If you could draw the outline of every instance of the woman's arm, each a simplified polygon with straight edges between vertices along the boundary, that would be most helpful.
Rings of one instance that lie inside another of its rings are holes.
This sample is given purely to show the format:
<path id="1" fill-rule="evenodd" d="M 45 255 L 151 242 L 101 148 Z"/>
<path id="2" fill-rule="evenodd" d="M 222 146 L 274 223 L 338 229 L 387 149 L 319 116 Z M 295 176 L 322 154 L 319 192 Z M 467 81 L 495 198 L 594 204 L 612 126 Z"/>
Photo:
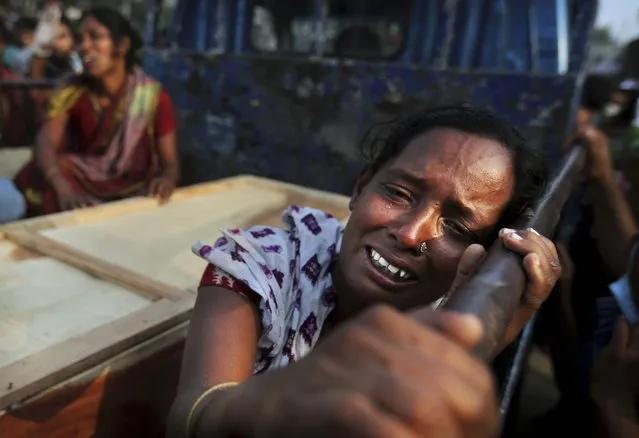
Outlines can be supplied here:
<path id="1" fill-rule="evenodd" d="M 161 137 L 158 141 L 158 150 L 162 172 L 162 177 L 169 179 L 175 186 L 179 181 L 180 174 L 179 171 L 179 162 L 176 141 L 175 130 Z"/>
<path id="2" fill-rule="evenodd" d="M 599 178 L 589 180 L 589 192 L 593 203 L 595 219 L 593 229 L 593 233 L 602 256 L 606 263 L 609 270 L 615 277 L 619 277 L 625 273 L 627 267 L 629 252 L 629 244 L 632 238 L 638 231 L 630 208 L 622 192 L 612 178 Z"/>
<path id="3" fill-rule="evenodd" d="M 170 199 L 174 189 L 178 185 L 180 175 L 178 153 L 176 142 L 176 121 L 173 106 L 170 98 L 166 91 L 162 90 L 159 97 L 157 109 L 154 122 L 155 134 L 157 137 L 157 150 L 161 167 L 161 173 L 149 183 L 148 191 L 150 196 L 159 197 L 160 203 L 164 203 Z"/>
<path id="4" fill-rule="evenodd" d="M 36 163 L 44 176 L 58 193 L 68 187 L 68 183 L 64 179 L 58 167 L 58 156 L 57 151 L 65 136 L 68 120 L 68 114 L 65 112 L 53 118 L 47 119 L 41 128 L 36 139 L 34 154 Z"/>
<path id="5" fill-rule="evenodd" d="M 595 219 L 593 232 L 598 248 L 610 271 L 616 278 L 624 274 L 627 266 L 629 244 L 631 239 L 637 232 L 637 227 L 626 199 L 614 180 L 613 166 L 608 137 L 600 130 L 589 125 L 581 131 L 578 135 L 586 141 L 587 160 L 586 173 L 588 180 L 588 191 L 592 203 Z"/>
<path id="6" fill-rule="evenodd" d="M 167 438 L 181 438 L 186 437 L 187 418 L 193 405 L 200 395 L 209 388 L 217 384 L 227 382 L 241 382 L 251 377 L 256 357 L 257 344 L 261 326 L 256 305 L 236 292 L 218 286 L 202 286 L 199 290 L 194 310 L 190 322 L 183 359 L 176 399 L 170 413 L 167 426 Z M 217 397 L 212 399 L 200 417 L 199 425 L 210 434 L 212 429 L 207 419 L 217 417 L 214 412 L 220 401 Z M 223 398 L 224 392 L 217 395 Z"/>
<path id="7" fill-rule="evenodd" d="M 178 153 L 176 139 L 176 129 L 177 125 L 173 105 L 169 95 L 165 90 L 162 90 L 158 100 L 158 105 L 155 117 L 155 130 L 158 140 L 157 147 L 162 169 L 162 176 L 169 179 L 176 185 L 179 179 L 179 166 Z"/>

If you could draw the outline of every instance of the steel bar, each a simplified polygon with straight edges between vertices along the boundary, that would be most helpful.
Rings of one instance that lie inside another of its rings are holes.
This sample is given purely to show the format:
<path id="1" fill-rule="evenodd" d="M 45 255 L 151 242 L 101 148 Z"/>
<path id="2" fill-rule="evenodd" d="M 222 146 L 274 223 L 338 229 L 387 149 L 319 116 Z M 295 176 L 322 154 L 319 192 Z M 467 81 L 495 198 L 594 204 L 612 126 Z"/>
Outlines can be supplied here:
<path id="1" fill-rule="evenodd" d="M 502 415 L 507 415 L 513 402 L 517 388 L 525 368 L 529 350 L 534 330 L 537 315 L 535 315 L 526 326 L 523 331 L 516 349 L 511 365 L 505 378 L 503 388 L 500 405 L 500 411 Z"/>
<path id="2" fill-rule="evenodd" d="M 505 248 L 500 241 L 496 241 L 490 249 L 475 275 L 453 295 L 444 306 L 447 309 L 477 315 L 484 325 L 484 337 L 474 352 L 484 360 L 491 360 L 502 344 L 507 326 L 512 319 L 522 298 L 526 281 L 520 257 Z M 545 193 L 524 226 L 533 228 L 543 235 L 550 235 L 559 221 L 562 208 L 569 197 L 578 180 L 585 161 L 585 152 L 583 147 L 575 146 L 567 154 L 547 188 Z"/>

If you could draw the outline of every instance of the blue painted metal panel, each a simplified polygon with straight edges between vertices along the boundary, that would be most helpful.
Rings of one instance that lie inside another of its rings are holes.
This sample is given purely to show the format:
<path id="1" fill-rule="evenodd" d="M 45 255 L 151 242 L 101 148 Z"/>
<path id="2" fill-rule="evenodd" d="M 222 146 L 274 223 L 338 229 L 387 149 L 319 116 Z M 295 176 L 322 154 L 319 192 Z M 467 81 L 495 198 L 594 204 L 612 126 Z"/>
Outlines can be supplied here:
<path id="1" fill-rule="evenodd" d="M 437 35 L 439 0 L 423 0 L 424 6 L 422 10 L 424 14 L 420 17 L 414 17 L 412 23 L 419 19 L 418 26 L 423 26 L 423 46 L 421 52 L 421 56 L 419 59 L 419 63 L 423 65 L 429 65 L 430 60 L 433 58 L 435 51 L 435 46 Z"/>
<path id="2" fill-rule="evenodd" d="M 521 72 L 532 71 L 530 43 L 530 21 L 528 17 L 529 13 L 529 4 L 525 1 L 509 2 L 509 18 L 506 22 L 507 26 L 507 31 L 505 39 L 503 43 L 502 66 L 506 71 Z"/>
<path id="3" fill-rule="evenodd" d="M 484 22 L 481 31 L 480 43 L 477 48 L 477 64 L 480 68 L 488 70 L 504 70 L 502 59 L 507 35 L 508 11 L 506 0 L 495 0 L 487 3 L 484 12 Z"/>
<path id="4" fill-rule="evenodd" d="M 247 51 L 253 0 L 210 0 L 205 16 L 199 0 L 178 7 L 180 19 L 191 24 L 182 28 L 176 41 L 188 49 L 204 46 L 219 50 L 215 57 L 186 51 L 145 51 L 146 70 L 160 79 L 174 99 L 179 119 L 179 141 L 185 164 L 185 183 L 194 182 L 242 173 L 253 173 L 318 188 L 348 193 L 362 163 L 357 152 L 358 141 L 366 128 L 376 121 L 385 120 L 413 107 L 457 100 L 469 100 L 491 107 L 528 132 L 533 141 L 543 141 L 551 155 L 556 155 L 576 101 L 574 97 L 580 82 L 585 50 L 585 38 L 591 26 L 596 9 L 593 2 L 570 3 L 570 13 L 578 9 L 566 30 L 571 44 L 570 75 L 542 74 L 557 69 L 559 44 L 548 35 L 558 35 L 557 19 L 544 22 L 543 26 L 530 24 L 557 14 L 556 2 L 549 0 L 531 0 L 524 2 L 461 0 L 413 0 L 404 55 L 387 63 L 381 60 L 357 61 L 255 54 Z M 542 73 L 533 75 L 532 40 L 543 42 L 538 64 Z M 194 32 L 196 20 L 206 22 L 206 42 Z M 553 11 L 537 9 L 543 3 L 553 6 Z M 536 20 L 530 20 L 529 5 L 534 6 Z M 315 12 L 326 13 L 316 7 L 326 3 L 317 0 Z M 497 70 L 501 73 L 489 73 L 484 70 Z"/>
<path id="5" fill-rule="evenodd" d="M 557 2 L 562 0 L 533 0 L 531 6 L 531 12 L 536 18 L 537 30 L 538 60 L 539 72 L 553 74 L 558 72 L 558 38 L 559 18 L 557 15 Z"/>
<path id="6" fill-rule="evenodd" d="M 193 182 L 242 173 L 251 173 L 348 194 L 362 164 L 357 153 L 358 140 L 371 122 L 384 120 L 412 107 L 461 100 L 470 100 L 490 106 L 554 150 L 558 148 L 567 125 L 567 117 L 576 78 L 572 76 L 532 76 L 516 74 L 470 74 L 434 71 L 423 68 L 409 68 L 395 64 L 371 64 L 364 62 L 335 63 L 303 60 L 264 59 L 228 57 L 208 58 L 203 56 L 150 52 L 145 56 L 148 70 L 169 72 L 163 81 L 179 109 L 180 147 L 191 166 L 187 178 Z"/>

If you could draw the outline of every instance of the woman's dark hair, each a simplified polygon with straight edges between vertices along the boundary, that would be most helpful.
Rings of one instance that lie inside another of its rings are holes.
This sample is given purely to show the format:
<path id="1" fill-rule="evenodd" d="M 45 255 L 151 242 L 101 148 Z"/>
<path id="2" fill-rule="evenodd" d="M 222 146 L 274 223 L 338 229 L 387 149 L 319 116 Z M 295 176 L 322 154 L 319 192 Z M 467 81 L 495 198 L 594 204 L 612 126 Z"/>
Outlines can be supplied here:
<path id="1" fill-rule="evenodd" d="M 16 34 L 25 31 L 34 31 L 37 27 L 38 23 L 37 19 L 30 17 L 20 17 L 14 22 L 13 29 Z"/>
<path id="2" fill-rule="evenodd" d="M 502 215 L 499 225 L 504 226 L 513 224 L 519 221 L 542 195 L 547 183 L 549 174 L 548 163 L 544 152 L 540 147 L 527 143 L 518 130 L 510 123 L 489 110 L 466 103 L 417 111 L 392 121 L 373 126 L 364 137 L 361 146 L 362 155 L 369 161 L 365 170 L 375 173 L 384 165 L 399 154 L 415 137 L 437 128 L 451 128 L 497 141 L 511 153 L 514 166 L 515 186 L 511 198 Z"/>
<path id="3" fill-rule="evenodd" d="M 125 58 L 125 62 L 127 70 L 131 70 L 140 63 L 137 53 L 142 46 L 142 40 L 139 34 L 129 21 L 122 14 L 115 10 L 107 7 L 96 7 L 83 12 L 82 21 L 87 18 L 91 17 L 95 19 L 109 30 L 114 44 L 117 45 L 121 42 L 123 38 L 128 37 L 130 41 L 130 46 Z"/>
<path id="4" fill-rule="evenodd" d="M 75 41 L 77 39 L 77 35 L 75 31 L 75 29 L 72 23 L 66 15 L 62 15 L 60 19 L 60 24 L 64 25 L 68 29 L 71 36 Z"/>
<path id="5" fill-rule="evenodd" d="M 581 97 L 581 106 L 592 111 L 599 112 L 610 102 L 611 95 L 615 89 L 615 84 L 611 77 L 600 75 L 590 75 L 586 77 L 583 85 Z"/>

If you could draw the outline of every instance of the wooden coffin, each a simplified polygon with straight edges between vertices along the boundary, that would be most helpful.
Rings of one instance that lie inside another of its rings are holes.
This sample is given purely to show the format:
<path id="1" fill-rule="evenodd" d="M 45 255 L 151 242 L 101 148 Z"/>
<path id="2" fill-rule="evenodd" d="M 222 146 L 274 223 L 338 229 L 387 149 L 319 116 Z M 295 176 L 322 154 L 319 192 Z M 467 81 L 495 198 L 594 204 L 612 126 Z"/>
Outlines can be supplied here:
<path id="1" fill-rule="evenodd" d="M 191 253 L 190 245 L 199 239 L 212 241 L 220 235 L 220 228 L 242 228 L 257 224 L 280 225 L 280 213 L 290 204 L 313 206 L 346 220 L 349 198 L 257 177 L 241 176 L 177 190 L 170 204 L 160 207 L 152 199 L 136 198 L 97 207 L 17 222 L 0 229 L 0 438 L 71 437 L 158 437 L 163 435 L 164 421 L 175 393 L 185 333 L 204 262 Z"/>

